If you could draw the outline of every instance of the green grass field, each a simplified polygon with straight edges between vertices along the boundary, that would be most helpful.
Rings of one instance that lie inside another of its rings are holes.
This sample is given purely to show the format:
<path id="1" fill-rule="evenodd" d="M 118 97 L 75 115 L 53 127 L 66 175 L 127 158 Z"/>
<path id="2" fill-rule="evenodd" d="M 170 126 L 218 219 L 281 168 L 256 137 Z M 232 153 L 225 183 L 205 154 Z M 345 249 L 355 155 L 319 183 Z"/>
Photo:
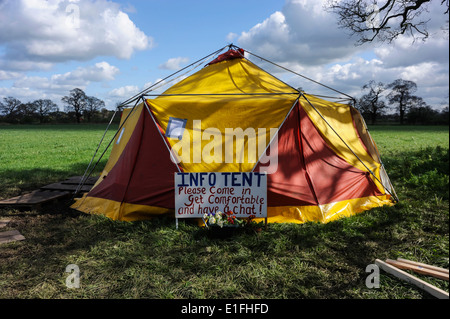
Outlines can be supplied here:
<path id="1" fill-rule="evenodd" d="M 0 196 L 9 196 L 14 193 L 19 193 L 23 190 L 30 190 L 50 182 L 55 182 L 71 176 L 83 174 L 96 149 L 106 129 L 106 125 L 46 125 L 0 126 L 0 171 L 0 179 L 2 183 Z M 104 139 L 104 144 L 97 154 L 101 154 L 114 134 L 112 126 Z M 107 152 L 98 166 L 100 168 L 105 165 L 109 152 Z"/>
<path id="2" fill-rule="evenodd" d="M 63 203 L 29 211 L 0 208 L 0 219 L 12 219 L 5 230 L 18 229 L 27 240 L 0 245 L 0 298 L 196 298 L 219 299 L 225 298 L 272 299 L 427 299 L 432 297 L 420 289 L 383 272 L 380 279 L 380 288 L 366 288 L 365 281 L 368 275 L 364 269 L 377 258 L 382 259 L 401 257 L 442 267 L 449 268 L 449 127 L 373 126 L 370 130 L 380 150 L 385 166 L 401 202 L 393 207 L 376 209 L 351 217 L 326 224 L 310 223 L 301 225 L 283 224 L 271 224 L 261 232 L 238 232 L 230 237 L 220 238 L 190 222 L 181 222 L 177 231 L 173 220 L 162 218 L 140 222 L 115 222 L 100 216 L 92 216 L 72 211 Z M 103 134 L 105 125 L 54 125 L 40 126 L 0 126 L 0 198 L 7 198 L 68 177 L 83 174 Z M 71 263 L 80 267 L 80 289 L 66 288 L 66 267 Z M 448 282 L 422 275 L 416 276 L 444 290 L 449 291 Z M 107 155 L 96 170 L 106 163 Z M 107 136 L 107 142 L 113 136 L 111 131 Z"/>

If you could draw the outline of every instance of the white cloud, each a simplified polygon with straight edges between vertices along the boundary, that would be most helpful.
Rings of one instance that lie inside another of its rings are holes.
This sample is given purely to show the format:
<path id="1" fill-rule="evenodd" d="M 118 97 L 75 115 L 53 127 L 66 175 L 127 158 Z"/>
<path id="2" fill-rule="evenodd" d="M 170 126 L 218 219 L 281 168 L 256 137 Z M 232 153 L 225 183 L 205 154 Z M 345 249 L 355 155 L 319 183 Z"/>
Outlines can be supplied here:
<path id="1" fill-rule="evenodd" d="M 110 91 L 108 95 L 113 98 L 118 98 L 125 99 L 129 98 L 134 95 L 138 93 L 139 93 L 140 89 L 138 86 L 134 86 L 130 85 L 129 86 L 125 86 L 114 89 Z"/>
<path id="2" fill-rule="evenodd" d="M 239 35 L 235 33 L 231 32 L 227 34 L 226 39 L 229 42 L 233 42 Z"/>
<path id="3" fill-rule="evenodd" d="M 151 87 L 153 88 L 148 94 L 160 94 L 166 88 L 167 82 L 163 81 L 157 85 L 153 86 L 157 83 L 163 79 L 159 78 L 152 82 L 146 82 L 143 86 L 129 85 L 124 86 L 116 88 L 108 92 L 108 98 L 115 99 L 120 98 L 121 102 L 128 99 L 137 94 Z"/>
<path id="4" fill-rule="evenodd" d="M 186 64 L 189 60 L 189 58 L 183 57 L 178 57 L 176 58 L 171 58 L 167 61 L 159 66 L 160 69 L 175 70 L 176 70 L 180 69 L 182 64 Z"/>
<path id="5" fill-rule="evenodd" d="M 356 97 L 361 96 L 361 87 L 371 80 L 380 81 L 387 84 L 399 78 L 415 81 L 419 89 L 417 93 L 431 104 L 445 99 L 448 94 L 448 58 L 449 54 L 448 35 L 440 29 L 448 16 L 443 14 L 442 7 L 437 3 L 430 4 L 429 9 L 432 19 L 429 25 L 430 38 L 425 42 L 419 41 L 414 43 L 410 37 L 401 36 L 392 44 L 369 43 L 363 46 L 354 46 L 356 38 L 350 38 L 345 30 L 338 28 L 336 16 L 324 10 L 323 6 L 326 0 L 287 0 L 283 8 L 240 34 L 237 43 L 243 48 L 326 85 Z M 280 72 L 279 68 L 267 64 L 263 67 L 295 87 L 301 87 L 311 93 L 334 95 L 336 94 L 303 78 Z M 255 63 L 262 65 L 260 60 L 255 59 Z"/>
<path id="6" fill-rule="evenodd" d="M 137 50 L 144 50 L 152 47 L 152 39 L 139 29 L 121 9 L 119 5 L 112 2 L 99 0 L 81 0 L 77 1 L 55 0 L 5 0 L 0 2 L 0 46 L 4 47 L 4 54 L 0 58 L 0 68 L 21 70 L 40 69 L 57 62 L 76 60 L 88 60 L 98 56 L 112 56 L 123 59 L 128 59 Z"/>
<path id="7" fill-rule="evenodd" d="M 342 30 L 337 29 L 335 21 L 323 9 L 324 0 L 319 1 L 288 1 L 281 11 L 275 12 L 262 22 L 257 24 L 248 31 L 241 33 L 238 42 L 242 47 L 253 51 L 257 54 L 276 62 L 288 62 L 303 65 L 317 65 L 334 62 L 343 58 L 347 58 L 357 50 Z"/>
<path id="8" fill-rule="evenodd" d="M 8 80 L 17 78 L 21 76 L 21 73 L 19 72 L 13 72 L 0 70 L 0 81 L 3 80 Z"/>
<path id="9" fill-rule="evenodd" d="M 52 71 L 56 64 L 72 61 L 88 61 L 98 57 L 114 57 L 120 59 L 130 59 L 135 51 L 152 48 L 153 40 L 137 27 L 126 13 L 136 11 L 132 5 L 122 6 L 116 2 L 101 0 L 0 0 L 0 60 L 0 81 L 8 81 L 13 85 L 0 89 L 0 96 L 12 95 L 24 101 L 43 97 L 50 98 L 58 103 L 62 95 L 67 95 L 68 91 L 76 87 L 87 90 L 91 83 L 99 83 L 103 88 L 119 74 L 119 69 L 106 61 L 76 68 L 69 72 L 43 76 L 38 74 L 29 75 L 27 71 Z"/>
<path id="10" fill-rule="evenodd" d="M 45 97 L 53 100 L 59 104 L 61 97 L 68 94 L 68 92 L 76 87 L 85 90 L 92 82 L 101 82 L 114 80 L 115 76 L 119 73 L 119 69 L 106 62 L 100 62 L 91 66 L 83 67 L 79 67 L 72 71 L 60 74 L 55 74 L 49 77 L 20 75 L 15 80 L 11 88 L 0 88 L 0 96 L 14 96 L 23 101 L 27 101 Z"/>
<path id="11" fill-rule="evenodd" d="M 258 23 L 247 32 L 243 31 L 238 40 L 241 45 L 246 48 L 251 48 L 257 52 L 254 52 L 263 54 L 267 57 L 277 60 L 283 55 L 283 50 L 288 48 L 289 40 L 289 28 L 286 22 L 284 14 L 278 11 L 277 11 L 261 23 Z"/>
<path id="12" fill-rule="evenodd" d="M 356 80 L 361 78 L 361 75 L 353 70 L 352 69 L 352 64 L 348 63 L 343 65 L 337 64 L 330 68 L 330 71 L 335 74 L 336 79 L 341 80 L 347 81 L 348 80 Z"/>
<path id="13" fill-rule="evenodd" d="M 127 2 L 126 6 L 122 6 L 122 10 L 127 13 L 136 13 L 137 11 L 136 9 L 132 4 L 128 3 Z"/>
<path id="14" fill-rule="evenodd" d="M 119 69 L 114 66 L 110 65 L 106 62 L 99 62 L 92 66 L 84 67 L 79 67 L 73 71 L 67 72 L 63 74 L 53 74 L 50 78 L 35 76 L 31 77 L 25 76 L 14 83 L 14 87 L 27 88 L 38 88 L 57 89 L 77 86 L 86 87 L 91 82 L 99 82 L 113 80 L 115 75 L 119 72 Z"/>
<path id="15" fill-rule="evenodd" d="M 17 98 L 22 101 L 29 101 L 37 99 L 36 97 L 39 96 L 39 98 L 49 98 L 49 96 L 38 91 L 27 88 L 18 88 L 14 87 L 10 88 L 6 88 L 0 87 L 0 97 L 4 97 L 11 96 Z"/>
<path id="16" fill-rule="evenodd" d="M 114 80 L 115 75 L 119 74 L 119 70 L 117 67 L 113 66 L 108 63 L 103 61 L 95 64 L 95 65 L 83 68 L 84 67 L 78 67 L 75 71 L 68 72 L 62 75 L 55 75 L 51 77 L 58 81 L 62 81 L 66 82 L 71 81 L 96 82 L 98 82 Z"/>
<path id="17" fill-rule="evenodd" d="M 449 45 L 448 40 L 442 37 L 433 37 L 428 39 L 425 43 L 421 42 L 411 43 L 411 38 L 403 36 L 400 36 L 395 43 L 388 45 L 384 45 L 374 48 L 375 54 L 381 59 L 382 59 L 387 67 L 400 66 L 406 66 L 419 63 L 428 62 L 434 62 L 444 64 L 448 64 Z"/>

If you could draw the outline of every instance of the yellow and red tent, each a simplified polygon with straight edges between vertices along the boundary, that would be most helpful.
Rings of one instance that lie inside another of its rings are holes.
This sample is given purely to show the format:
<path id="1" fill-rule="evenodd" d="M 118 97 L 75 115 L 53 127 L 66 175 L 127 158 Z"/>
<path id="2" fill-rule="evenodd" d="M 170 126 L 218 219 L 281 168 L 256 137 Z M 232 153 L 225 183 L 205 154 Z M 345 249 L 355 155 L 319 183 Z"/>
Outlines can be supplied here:
<path id="1" fill-rule="evenodd" d="M 220 55 L 200 70 L 156 96 L 142 95 L 132 107 L 124 109 L 108 162 L 94 187 L 75 202 L 71 207 L 87 213 L 106 215 L 115 220 L 140 220 L 163 214 L 174 214 L 174 172 L 267 172 L 268 222 L 283 222 L 302 223 L 310 221 L 328 222 L 345 216 L 350 216 L 375 207 L 394 204 L 397 199 L 381 161 L 379 152 L 358 111 L 349 104 L 331 102 L 295 89 L 260 68 L 244 57 L 244 50 L 230 46 L 228 51 Z M 179 121 L 177 137 L 168 134 L 173 121 Z M 234 147 L 227 149 L 227 143 Z"/>

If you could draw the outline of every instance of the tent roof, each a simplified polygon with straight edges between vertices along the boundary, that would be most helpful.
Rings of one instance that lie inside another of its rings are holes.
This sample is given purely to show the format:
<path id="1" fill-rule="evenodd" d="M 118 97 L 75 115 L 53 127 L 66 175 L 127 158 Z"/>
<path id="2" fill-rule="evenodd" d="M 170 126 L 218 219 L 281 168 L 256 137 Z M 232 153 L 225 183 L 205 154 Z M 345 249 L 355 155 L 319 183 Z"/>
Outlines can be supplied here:
<path id="1" fill-rule="evenodd" d="M 298 95 L 298 91 L 273 76 L 246 59 L 235 59 L 224 61 L 209 65 L 194 74 L 174 85 L 164 92 L 158 99 L 169 97 L 165 95 L 178 95 L 182 94 L 197 95 L 212 95 L 216 94 L 225 95 L 247 95 L 260 94 L 264 95 L 275 94 L 285 94 Z"/>
<path id="2" fill-rule="evenodd" d="M 192 141 L 192 152 L 186 156 L 183 152 L 182 166 L 187 171 L 251 171 L 262 154 L 270 140 L 269 133 L 270 128 L 278 129 L 287 116 L 299 96 L 299 92 L 258 67 L 245 58 L 235 58 L 208 65 L 196 73 L 174 85 L 157 98 L 146 100 L 148 106 L 161 128 L 162 132 L 166 132 L 170 117 L 187 120 L 185 130 L 192 138 L 199 137 L 201 145 Z M 260 138 L 266 139 L 262 149 L 255 150 L 256 154 L 250 154 L 254 160 L 249 160 L 248 152 L 238 151 L 233 154 L 234 159 L 232 163 L 224 158 L 227 154 L 223 153 L 220 161 L 209 163 L 200 162 L 195 158 L 202 149 L 209 144 L 210 140 L 202 140 L 202 134 L 206 128 L 220 133 L 223 140 L 234 137 L 226 131 L 230 128 L 240 128 L 246 133 L 247 129 L 255 131 L 255 135 L 245 141 L 242 149 L 247 149 L 248 143 L 257 145 Z M 168 142 L 172 148 L 179 144 L 179 140 L 168 138 Z M 264 128 L 264 136 L 258 135 L 258 128 Z M 237 161 L 243 156 L 243 162 Z"/>

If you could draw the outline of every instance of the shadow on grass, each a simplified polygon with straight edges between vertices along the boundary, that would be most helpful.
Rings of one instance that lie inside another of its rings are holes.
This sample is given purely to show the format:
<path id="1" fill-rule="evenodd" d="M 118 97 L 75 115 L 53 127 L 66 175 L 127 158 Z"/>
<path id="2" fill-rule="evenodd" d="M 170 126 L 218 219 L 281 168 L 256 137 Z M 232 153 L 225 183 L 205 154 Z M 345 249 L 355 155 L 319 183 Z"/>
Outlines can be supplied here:
<path id="1" fill-rule="evenodd" d="M 14 293 L 27 297 L 40 297 L 37 287 L 43 282 L 51 282 L 56 288 L 48 291 L 49 297 L 81 297 L 121 298 L 137 287 L 142 287 L 136 293 L 137 298 L 234 298 L 238 297 L 275 298 L 352 298 L 365 288 L 366 266 L 376 259 L 396 258 L 399 253 L 413 253 L 422 247 L 431 261 L 434 257 L 429 246 L 435 244 L 437 234 L 448 237 L 448 213 L 423 214 L 421 207 L 430 197 L 426 196 L 412 208 L 402 202 L 394 207 L 376 209 L 351 217 L 324 224 L 308 223 L 300 225 L 288 224 L 271 224 L 260 232 L 240 230 L 225 236 L 215 236 L 207 229 L 198 227 L 195 221 L 182 221 L 176 231 L 174 219 L 167 216 L 136 222 L 113 221 L 103 216 L 93 216 L 71 210 L 65 203 L 48 206 L 36 211 L 28 211 L 13 220 L 12 227 L 20 230 L 26 237 L 24 242 L 2 247 L 1 254 L 0 274 L 12 273 L 14 277 Z M 448 150 L 435 150 L 430 152 L 413 152 L 386 159 L 393 174 L 387 169 L 394 185 L 406 185 L 406 192 L 400 189 L 399 195 L 401 199 L 423 188 L 412 184 L 414 176 L 429 176 L 431 171 L 437 170 L 439 179 L 448 187 L 448 170 L 440 163 L 448 159 Z M 10 172 L 0 174 L 0 178 L 9 178 L 9 186 L 19 182 L 21 189 L 28 189 L 84 173 L 86 164 L 75 164 L 65 172 L 53 170 L 32 170 L 24 172 Z M 65 267 L 72 263 L 80 265 L 85 290 L 68 291 L 64 285 Z M 437 191 L 433 189 L 428 190 L 442 197 L 445 188 Z M 21 173 L 29 184 L 20 184 Z M 428 297 L 425 293 L 418 291 L 419 296 Z M 16 212 L 4 212 L 12 217 Z M 441 225 L 437 233 L 436 225 Z"/>
<path id="2" fill-rule="evenodd" d="M 438 197 L 447 200 L 449 199 L 449 149 L 438 146 L 433 148 L 429 147 L 419 151 L 413 151 L 398 153 L 383 157 L 384 162 L 387 172 L 390 177 L 395 188 L 404 188 L 408 189 L 407 196 L 418 198 Z"/>
<path id="3" fill-rule="evenodd" d="M 46 185 L 64 180 L 73 176 L 82 176 L 86 170 L 88 163 L 73 163 L 69 168 L 65 169 L 39 168 L 20 170 L 9 170 L 0 172 L 0 181 L 2 181 L 0 185 L 0 198 L 6 198 L 19 195 L 25 192 L 32 191 Z M 98 164 L 91 176 L 98 175 L 106 164 L 107 160 L 103 158 Z"/>

